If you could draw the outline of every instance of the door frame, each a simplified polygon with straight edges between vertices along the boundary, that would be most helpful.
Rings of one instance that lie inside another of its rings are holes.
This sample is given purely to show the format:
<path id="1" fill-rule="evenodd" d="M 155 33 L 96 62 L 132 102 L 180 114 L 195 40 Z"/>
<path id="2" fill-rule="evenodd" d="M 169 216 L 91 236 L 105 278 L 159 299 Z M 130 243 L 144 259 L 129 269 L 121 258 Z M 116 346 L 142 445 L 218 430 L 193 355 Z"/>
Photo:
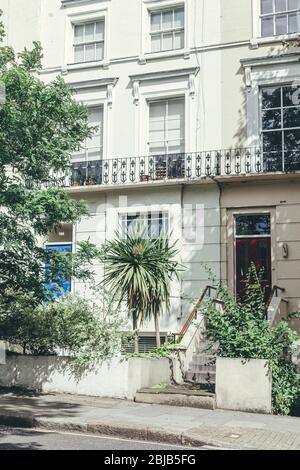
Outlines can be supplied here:
<path id="1" fill-rule="evenodd" d="M 231 208 L 227 209 L 226 220 L 227 230 L 226 228 L 227 260 L 227 284 L 230 292 L 236 296 L 237 279 L 236 272 L 236 254 L 235 221 L 235 216 L 241 215 L 270 214 L 271 220 L 271 286 L 277 284 L 276 239 L 275 233 L 276 221 L 276 209 L 273 207 L 258 207 L 236 208 Z"/>

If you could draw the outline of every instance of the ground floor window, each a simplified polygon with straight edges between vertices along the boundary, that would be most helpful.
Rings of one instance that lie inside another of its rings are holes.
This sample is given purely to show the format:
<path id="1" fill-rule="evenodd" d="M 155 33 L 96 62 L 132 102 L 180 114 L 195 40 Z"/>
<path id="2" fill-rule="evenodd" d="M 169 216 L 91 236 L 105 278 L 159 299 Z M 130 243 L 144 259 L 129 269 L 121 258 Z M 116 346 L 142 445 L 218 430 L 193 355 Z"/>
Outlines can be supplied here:
<path id="1" fill-rule="evenodd" d="M 122 233 L 126 238 L 128 234 L 132 234 L 139 230 L 149 239 L 157 239 L 162 234 L 167 237 L 169 236 L 169 217 L 168 212 L 163 211 L 153 212 L 149 211 L 144 213 L 135 213 L 120 215 L 120 222 Z"/>
<path id="2" fill-rule="evenodd" d="M 46 255 L 45 272 L 45 287 L 49 294 L 50 298 L 58 298 L 67 293 L 71 293 L 71 278 L 65 274 L 63 268 L 54 273 L 50 271 L 49 260 Z M 46 246 L 46 250 L 50 252 L 52 251 L 56 251 L 64 253 L 68 253 L 72 252 L 72 244 L 58 243 L 60 244 L 50 244 Z"/>

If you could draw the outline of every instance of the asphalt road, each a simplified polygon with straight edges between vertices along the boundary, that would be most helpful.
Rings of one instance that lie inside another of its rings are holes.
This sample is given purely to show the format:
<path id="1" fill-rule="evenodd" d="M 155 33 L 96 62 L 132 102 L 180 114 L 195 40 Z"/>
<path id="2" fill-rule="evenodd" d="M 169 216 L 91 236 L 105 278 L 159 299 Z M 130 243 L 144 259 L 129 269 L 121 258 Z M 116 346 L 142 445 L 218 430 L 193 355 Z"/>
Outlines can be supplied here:
<path id="1" fill-rule="evenodd" d="M 62 433 L 27 429 L 0 427 L 0 451 L 7 450 L 147 450 L 153 450 L 157 451 L 164 450 L 187 450 L 186 447 L 175 446 L 129 440 L 113 438 L 107 438 L 99 436 L 71 433 Z"/>

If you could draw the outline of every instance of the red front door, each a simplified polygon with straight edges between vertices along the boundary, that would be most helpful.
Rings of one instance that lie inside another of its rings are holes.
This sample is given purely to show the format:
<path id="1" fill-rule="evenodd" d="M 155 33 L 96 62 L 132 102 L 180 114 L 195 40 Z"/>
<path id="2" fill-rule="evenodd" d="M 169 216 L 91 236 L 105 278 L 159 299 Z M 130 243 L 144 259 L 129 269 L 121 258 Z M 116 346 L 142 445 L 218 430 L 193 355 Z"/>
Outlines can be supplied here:
<path id="1" fill-rule="evenodd" d="M 236 291 L 238 299 L 243 299 L 245 292 L 248 272 L 252 262 L 255 264 L 257 272 L 262 271 L 262 275 L 261 284 L 265 292 L 266 302 L 269 297 L 271 292 L 271 237 L 263 237 L 258 238 L 236 238 Z"/>

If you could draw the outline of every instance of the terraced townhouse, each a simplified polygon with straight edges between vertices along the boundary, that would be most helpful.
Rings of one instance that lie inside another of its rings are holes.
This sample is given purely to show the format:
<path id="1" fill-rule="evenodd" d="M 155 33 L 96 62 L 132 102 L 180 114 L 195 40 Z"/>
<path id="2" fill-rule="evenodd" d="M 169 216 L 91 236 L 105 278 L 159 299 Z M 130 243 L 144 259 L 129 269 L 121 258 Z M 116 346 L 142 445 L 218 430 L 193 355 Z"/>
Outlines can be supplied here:
<path id="1" fill-rule="evenodd" d="M 92 215 L 75 226 L 66 226 L 44 241 L 50 249 L 75 250 L 77 242 L 88 239 L 97 244 L 112 238 L 119 227 L 128 232 L 138 223 L 142 223 L 152 238 L 163 232 L 178 244 L 179 258 L 185 267 L 181 282 L 174 282 L 172 293 L 172 312 L 161 319 L 162 337 L 179 332 L 196 300 L 210 282 L 205 263 L 219 280 L 226 281 L 234 293 L 242 294 L 250 261 L 264 268 L 263 284 L 274 305 L 286 313 L 300 308 L 300 51 L 294 47 L 287 49 L 281 41 L 296 39 L 300 33 L 300 0 L 0 0 L 7 32 L 7 43 L 19 49 L 35 40 L 40 40 L 45 51 L 40 79 L 48 83 L 60 74 L 76 90 L 76 99 L 88 105 L 91 124 L 98 126 L 98 130 L 73 157 L 65 188 L 71 197 L 85 200 Z M 141 333 L 141 347 L 148 348 L 155 343 L 154 325 L 148 324 Z M 85 292 L 87 287 L 71 279 L 64 288 L 75 292 Z M 97 266 L 97 279 L 101 279 L 103 267 Z M 300 324 L 294 321 L 294 325 L 300 332 Z"/>

